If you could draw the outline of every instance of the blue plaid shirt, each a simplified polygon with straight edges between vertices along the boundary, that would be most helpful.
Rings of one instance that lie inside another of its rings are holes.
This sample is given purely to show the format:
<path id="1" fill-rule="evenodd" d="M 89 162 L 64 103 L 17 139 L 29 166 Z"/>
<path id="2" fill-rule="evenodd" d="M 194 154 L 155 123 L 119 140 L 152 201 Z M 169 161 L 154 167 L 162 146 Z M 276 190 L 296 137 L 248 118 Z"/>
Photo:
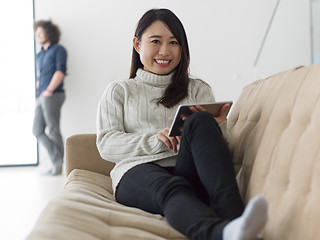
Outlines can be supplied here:
<path id="1" fill-rule="evenodd" d="M 36 90 L 36 96 L 38 97 L 44 91 L 45 91 L 51 80 L 55 72 L 59 70 L 66 74 L 66 69 L 67 53 L 64 47 L 56 43 L 50 45 L 46 51 L 42 48 L 40 52 L 36 56 L 36 78 L 39 82 L 39 86 Z M 60 92 L 64 91 L 63 86 L 63 80 L 59 86 L 58 86 L 54 92 Z"/>

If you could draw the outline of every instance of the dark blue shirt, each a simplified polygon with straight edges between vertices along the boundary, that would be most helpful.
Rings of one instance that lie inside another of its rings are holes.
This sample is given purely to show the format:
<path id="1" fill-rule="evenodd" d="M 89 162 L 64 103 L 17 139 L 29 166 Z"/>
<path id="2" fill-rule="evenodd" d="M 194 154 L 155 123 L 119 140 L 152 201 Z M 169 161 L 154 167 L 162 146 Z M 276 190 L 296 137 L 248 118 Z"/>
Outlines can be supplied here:
<path id="1" fill-rule="evenodd" d="M 36 56 L 36 69 L 37 71 L 36 78 L 39 82 L 39 86 L 36 90 L 36 96 L 38 97 L 44 91 L 45 91 L 51 80 L 55 72 L 59 70 L 66 74 L 66 69 L 67 53 L 64 47 L 56 43 L 50 45 L 46 51 L 42 48 L 40 52 Z M 54 92 L 64 92 L 63 85 L 63 80 L 60 85 L 56 88 Z"/>

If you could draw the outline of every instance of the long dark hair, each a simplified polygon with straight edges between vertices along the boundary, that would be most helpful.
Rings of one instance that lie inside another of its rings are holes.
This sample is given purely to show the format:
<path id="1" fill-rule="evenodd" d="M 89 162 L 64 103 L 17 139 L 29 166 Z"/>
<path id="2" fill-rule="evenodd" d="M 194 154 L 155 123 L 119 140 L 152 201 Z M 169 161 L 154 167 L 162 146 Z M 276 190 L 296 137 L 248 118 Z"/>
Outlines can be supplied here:
<path id="1" fill-rule="evenodd" d="M 154 21 L 159 20 L 163 22 L 166 25 L 177 40 L 180 45 L 181 49 L 181 59 L 179 63 L 176 68 L 170 84 L 166 88 L 163 96 L 158 99 L 158 104 L 162 104 L 168 108 L 173 106 L 180 102 L 182 99 L 186 98 L 188 94 L 189 74 L 188 72 L 190 60 L 190 56 L 186 33 L 183 26 L 181 22 L 175 14 L 171 11 L 167 9 L 151 9 L 145 13 L 139 21 L 135 32 L 135 36 L 140 42 L 142 36 L 144 32 Z M 142 63 L 139 55 L 133 47 L 132 56 L 131 66 L 130 73 L 130 78 L 134 78 L 138 69 L 143 67 Z"/>
<path id="2" fill-rule="evenodd" d="M 50 21 L 52 20 L 45 21 L 47 20 L 39 20 L 35 22 L 33 28 L 34 28 L 34 32 L 36 31 L 38 27 L 40 27 L 44 29 L 46 33 L 47 40 L 52 43 L 58 43 L 60 38 L 61 33 L 57 25 L 54 24 Z"/>

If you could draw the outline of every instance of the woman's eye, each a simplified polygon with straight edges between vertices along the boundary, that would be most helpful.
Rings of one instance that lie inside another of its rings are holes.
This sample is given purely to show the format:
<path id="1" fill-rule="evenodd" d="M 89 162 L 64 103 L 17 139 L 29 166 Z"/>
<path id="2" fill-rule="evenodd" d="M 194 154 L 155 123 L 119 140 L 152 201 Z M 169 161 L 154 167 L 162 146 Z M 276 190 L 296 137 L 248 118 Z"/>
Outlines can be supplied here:
<path id="1" fill-rule="evenodd" d="M 176 41 L 171 41 L 170 43 L 174 45 L 178 45 L 179 43 Z"/>
<path id="2" fill-rule="evenodd" d="M 160 41 L 158 40 L 152 40 L 152 43 L 160 43 Z"/>

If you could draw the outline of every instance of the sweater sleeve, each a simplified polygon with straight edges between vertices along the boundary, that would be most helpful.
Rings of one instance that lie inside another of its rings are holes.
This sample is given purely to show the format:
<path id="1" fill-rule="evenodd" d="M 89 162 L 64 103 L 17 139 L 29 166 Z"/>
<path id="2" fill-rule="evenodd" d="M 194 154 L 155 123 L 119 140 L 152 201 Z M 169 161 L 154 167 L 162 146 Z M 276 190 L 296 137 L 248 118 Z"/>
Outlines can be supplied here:
<path id="1" fill-rule="evenodd" d="M 125 131 L 124 122 L 124 109 L 126 90 L 123 86 L 113 81 L 108 87 L 101 98 L 98 108 L 97 117 L 97 148 L 102 158 L 109 161 L 117 163 L 127 158 L 131 158 L 148 155 L 152 155 L 163 152 L 167 150 L 162 142 L 159 141 L 157 137 L 157 133 L 148 132 L 144 133 L 137 132 L 129 133 Z"/>

